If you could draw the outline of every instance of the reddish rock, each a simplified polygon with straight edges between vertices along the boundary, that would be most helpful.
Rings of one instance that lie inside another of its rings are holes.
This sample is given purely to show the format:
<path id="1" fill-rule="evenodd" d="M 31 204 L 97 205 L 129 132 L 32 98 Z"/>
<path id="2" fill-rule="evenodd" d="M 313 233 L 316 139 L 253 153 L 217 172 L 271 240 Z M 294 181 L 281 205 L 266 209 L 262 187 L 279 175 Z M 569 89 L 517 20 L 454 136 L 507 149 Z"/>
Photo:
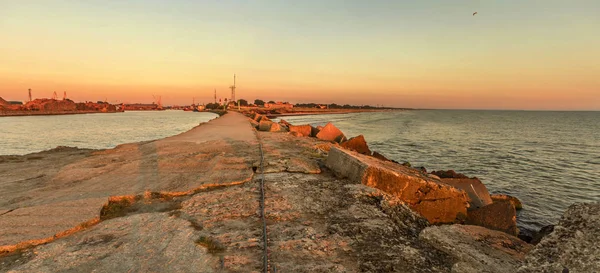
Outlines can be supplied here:
<path id="1" fill-rule="evenodd" d="M 265 120 L 261 120 L 259 124 L 258 129 L 260 131 L 270 131 L 271 129 L 271 127 L 274 123 L 271 121 Z"/>
<path id="2" fill-rule="evenodd" d="M 520 210 L 522 209 L 522 205 L 521 201 L 517 198 L 512 196 L 500 194 L 495 194 L 497 195 L 491 195 L 491 199 L 495 202 L 505 201 L 509 201 L 514 205 L 516 210 Z"/>
<path id="3" fill-rule="evenodd" d="M 340 143 L 346 140 L 346 138 L 342 132 L 330 122 L 329 122 L 320 131 L 316 136 L 318 139 Z"/>
<path id="4" fill-rule="evenodd" d="M 272 123 L 269 131 L 272 132 L 280 132 L 282 127 L 280 124 L 276 123 Z"/>
<path id="5" fill-rule="evenodd" d="M 463 190 L 468 194 L 470 206 L 469 210 L 480 208 L 493 203 L 492 199 L 486 187 L 479 179 L 475 178 L 441 178 L 441 181 L 456 188 Z"/>
<path id="6" fill-rule="evenodd" d="M 291 132 L 295 132 L 301 135 L 306 137 L 311 136 L 311 132 L 312 128 L 310 125 L 301 125 L 297 126 L 291 125 L 289 127 L 289 131 Z"/>
<path id="7" fill-rule="evenodd" d="M 358 135 L 360 136 L 354 137 L 345 142 L 341 143 L 341 147 L 351 150 L 357 151 L 359 153 L 367 155 L 371 155 L 371 152 L 365 140 L 363 135 Z"/>
<path id="8" fill-rule="evenodd" d="M 516 223 L 516 211 L 514 206 L 511 202 L 505 201 L 503 202 L 495 202 L 491 204 L 475 210 L 469 211 L 467 215 L 466 224 L 482 226 L 494 230 L 501 231 L 514 236 L 517 236 L 519 232 Z"/>
<path id="9" fill-rule="evenodd" d="M 271 125 L 270 132 L 287 132 L 288 130 L 288 128 L 283 125 L 282 125 L 278 123 L 272 123 Z"/>
<path id="10" fill-rule="evenodd" d="M 260 122 L 264 116 L 260 114 L 257 113 L 257 115 L 256 113 L 253 119 L 257 122 Z"/>
<path id="11" fill-rule="evenodd" d="M 253 128 L 258 128 L 259 124 L 260 123 L 252 119 L 250 119 L 250 122 Z"/>
<path id="12" fill-rule="evenodd" d="M 346 177 L 352 182 L 360 183 L 383 191 L 399 198 L 415 211 L 420 214 L 431 223 L 453 223 L 458 220 L 463 221 L 467 214 L 468 198 L 465 192 L 443 183 L 439 180 L 427 176 L 416 170 L 393 163 L 379 160 L 375 158 L 336 147 L 331 147 L 325 164 L 339 176 Z"/>
<path id="13" fill-rule="evenodd" d="M 291 124 L 285 120 L 282 119 L 278 122 L 281 124 L 287 126 L 285 127 L 289 127 L 293 125 Z"/>
<path id="14" fill-rule="evenodd" d="M 460 173 L 456 173 L 454 170 L 450 170 L 444 171 L 445 170 L 441 170 L 439 171 L 432 171 L 431 174 L 433 174 L 441 178 L 470 178 Z"/>

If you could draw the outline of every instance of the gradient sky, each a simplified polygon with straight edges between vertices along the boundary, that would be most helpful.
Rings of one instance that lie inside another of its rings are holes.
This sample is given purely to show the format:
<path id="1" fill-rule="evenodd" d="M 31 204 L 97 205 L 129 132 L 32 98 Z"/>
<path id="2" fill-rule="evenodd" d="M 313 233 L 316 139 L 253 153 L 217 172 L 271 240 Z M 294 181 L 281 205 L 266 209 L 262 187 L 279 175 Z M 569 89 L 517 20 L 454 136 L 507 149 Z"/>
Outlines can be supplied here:
<path id="1" fill-rule="evenodd" d="M 50 97 L 53 91 L 67 91 L 69 97 L 77 101 L 106 99 L 110 102 L 153 102 L 152 95 L 161 95 L 164 104 L 191 104 L 192 100 L 210 102 L 216 87 L 219 98 L 228 96 L 233 74 L 237 73 L 237 98 L 307 102 L 363 104 L 424 108 L 599 110 L 600 106 L 600 0 L 546 0 L 390 1 L 338 0 L 266 1 L 120 0 L 102 1 L 80 0 L 0 0 L 0 96 L 8 100 L 27 100 L 27 88 L 33 88 L 34 97 Z"/>

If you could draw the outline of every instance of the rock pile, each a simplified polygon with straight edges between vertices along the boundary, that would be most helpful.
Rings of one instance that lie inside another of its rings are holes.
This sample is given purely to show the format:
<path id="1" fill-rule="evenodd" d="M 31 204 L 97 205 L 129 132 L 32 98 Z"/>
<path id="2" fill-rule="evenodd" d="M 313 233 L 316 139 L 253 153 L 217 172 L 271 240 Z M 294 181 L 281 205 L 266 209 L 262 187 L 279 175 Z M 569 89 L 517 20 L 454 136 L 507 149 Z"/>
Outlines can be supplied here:
<path id="1" fill-rule="evenodd" d="M 519 267 L 519 272 L 585 272 L 594 272 L 599 270 L 600 264 L 599 259 L 590 257 L 600 257 L 600 248 L 591 245 L 598 241 L 589 236 L 597 236 L 600 232 L 598 225 L 599 205 L 589 206 L 574 206 L 565 215 L 556 229 L 546 228 L 533 238 L 528 238 L 534 243 L 541 241 L 527 257 L 527 262 L 521 266 L 526 254 L 532 249 L 532 245 L 520 239 L 516 221 L 516 210 L 522 209 L 522 204 L 516 197 L 505 195 L 491 195 L 481 180 L 476 177 L 470 177 L 452 170 L 442 170 L 429 173 L 424 167 L 412 168 L 408 162 L 401 164 L 386 157 L 380 153 L 370 149 L 363 135 L 356 136 L 347 140 L 345 134 L 331 123 L 316 128 L 310 125 L 294 125 L 282 120 L 278 125 L 287 128 L 291 135 L 302 137 L 312 137 L 329 142 L 327 148 L 321 151 L 327 156 L 325 165 L 338 176 L 351 182 L 366 185 L 396 197 L 431 224 L 452 224 L 454 225 L 431 226 L 422 231 L 419 237 L 423 241 L 454 258 L 453 272 L 515 272 Z M 273 128 L 272 121 L 270 126 L 258 124 L 261 131 L 280 131 Z M 586 253 L 580 253 L 582 246 L 588 249 Z M 255 115 L 253 120 L 262 120 L 259 116 Z M 590 250 L 595 256 L 588 255 Z"/>
<path id="2" fill-rule="evenodd" d="M 600 272 L 600 245 L 597 240 L 600 238 L 600 203 L 585 204 L 577 203 L 569 207 L 551 233 L 543 238 L 540 243 L 536 245 L 534 249 L 527 254 L 524 262 L 517 272 L 522 273 L 545 272 Z"/>

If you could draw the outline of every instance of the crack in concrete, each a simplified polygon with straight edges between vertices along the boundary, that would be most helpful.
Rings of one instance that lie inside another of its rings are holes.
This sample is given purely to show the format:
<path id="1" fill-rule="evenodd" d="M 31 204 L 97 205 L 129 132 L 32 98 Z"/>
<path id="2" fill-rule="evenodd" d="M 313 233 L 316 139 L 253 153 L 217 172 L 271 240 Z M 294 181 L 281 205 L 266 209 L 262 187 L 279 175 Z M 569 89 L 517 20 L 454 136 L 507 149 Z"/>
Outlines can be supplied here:
<path id="1" fill-rule="evenodd" d="M 146 192 L 140 195 L 133 195 L 111 196 L 101 209 L 99 215 L 72 228 L 58 233 L 50 237 L 38 239 L 23 241 L 16 244 L 0 246 L 0 258 L 6 257 L 18 251 L 23 251 L 40 245 L 49 243 L 53 241 L 70 235 L 96 225 L 105 220 L 142 213 L 148 213 L 163 212 L 179 210 L 184 198 L 190 198 L 197 193 L 218 190 L 234 186 L 242 185 L 247 182 L 252 181 L 252 177 L 248 179 L 222 184 L 207 184 L 192 190 L 184 192 Z M 186 219 L 192 227 L 198 228 L 195 222 Z M 2 214 L 6 214 L 17 209 L 12 209 Z M 183 198 L 180 200 L 173 200 L 176 198 Z"/>
<path id="2" fill-rule="evenodd" d="M 3 213 L 0 213 L 0 216 L 7 214 L 19 208 L 14 208 L 16 209 L 11 209 Z"/>

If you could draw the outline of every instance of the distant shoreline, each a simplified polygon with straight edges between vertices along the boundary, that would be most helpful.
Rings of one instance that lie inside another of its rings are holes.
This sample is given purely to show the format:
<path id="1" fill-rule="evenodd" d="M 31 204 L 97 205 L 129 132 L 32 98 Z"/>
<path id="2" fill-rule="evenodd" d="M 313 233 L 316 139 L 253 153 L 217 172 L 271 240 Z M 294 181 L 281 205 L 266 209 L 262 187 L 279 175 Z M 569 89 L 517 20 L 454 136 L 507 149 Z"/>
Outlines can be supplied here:
<path id="1" fill-rule="evenodd" d="M 59 112 L 55 111 L 0 111 L 0 117 L 4 117 L 25 116 L 39 116 L 60 115 L 71 115 L 80 114 L 103 113 L 118 113 L 123 111 L 109 111 L 105 112 L 101 111 L 83 110 L 79 111 L 63 111 Z"/>
<path id="2" fill-rule="evenodd" d="M 314 109 L 306 108 L 294 109 L 290 112 L 270 113 L 268 109 L 261 108 L 254 110 L 258 113 L 263 112 L 265 113 L 263 114 L 269 118 L 276 118 L 292 116 L 318 115 L 337 114 L 361 113 L 380 112 L 395 112 L 411 110 L 413 109 Z M 242 109 L 241 113 L 242 112 L 249 112 L 255 109 Z"/>

